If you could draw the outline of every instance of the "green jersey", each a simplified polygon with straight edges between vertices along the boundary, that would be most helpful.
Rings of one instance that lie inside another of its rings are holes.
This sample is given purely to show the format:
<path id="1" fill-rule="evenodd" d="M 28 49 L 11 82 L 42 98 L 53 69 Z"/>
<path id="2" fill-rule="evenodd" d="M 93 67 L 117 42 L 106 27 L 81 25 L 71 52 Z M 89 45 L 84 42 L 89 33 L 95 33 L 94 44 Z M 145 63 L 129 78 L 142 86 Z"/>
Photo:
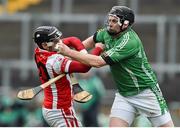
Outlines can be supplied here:
<path id="1" fill-rule="evenodd" d="M 103 29 L 97 32 L 94 36 L 94 41 L 97 42 L 101 42 L 106 45 L 105 46 L 105 51 L 102 55 L 102 57 L 106 62 L 106 63 L 110 65 L 110 69 L 112 73 L 114 79 L 119 92 L 124 96 L 129 96 L 137 94 L 141 91 L 147 88 L 152 88 L 157 85 L 157 80 L 155 75 L 148 61 L 141 41 L 136 33 L 130 28 L 128 28 L 128 29 L 121 33 L 118 37 L 114 38 L 108 34 L 107 30 Z"/>

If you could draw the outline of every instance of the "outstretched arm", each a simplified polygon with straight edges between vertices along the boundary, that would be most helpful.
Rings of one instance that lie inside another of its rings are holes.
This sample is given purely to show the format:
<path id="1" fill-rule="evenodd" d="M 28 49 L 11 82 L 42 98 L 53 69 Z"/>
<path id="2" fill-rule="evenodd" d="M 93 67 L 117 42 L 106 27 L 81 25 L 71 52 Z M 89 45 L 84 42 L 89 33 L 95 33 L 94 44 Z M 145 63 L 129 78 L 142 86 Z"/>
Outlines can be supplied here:
<path id="1" fill-rule="evenodd" d="M 84 73 L 89 71 L 91 67 L 92 66 L 89 66 L 87 65 L 74 60 L 70 63 L 69 72 L 70 73 Z M 91 52 L 92 55 L 100 55 L 103 50 L 99 47 L 95 47 L 97 48 L 94 48 Z"/>
<path id="2" fill-rule="evenodd" d="M 84 54 L 82 53 L 71 49 L 64 44 L 62 43 L 57 44 L 59 45 L 59 53 L 60 53 L 71 58 L 87 65 L 94 67 L 101 67 L 105 65 L 106 65 L 106 63 L 101 56 L 99 56 L 88 54 Z M 97 45 L 99 45 L 98 43 Z"/>

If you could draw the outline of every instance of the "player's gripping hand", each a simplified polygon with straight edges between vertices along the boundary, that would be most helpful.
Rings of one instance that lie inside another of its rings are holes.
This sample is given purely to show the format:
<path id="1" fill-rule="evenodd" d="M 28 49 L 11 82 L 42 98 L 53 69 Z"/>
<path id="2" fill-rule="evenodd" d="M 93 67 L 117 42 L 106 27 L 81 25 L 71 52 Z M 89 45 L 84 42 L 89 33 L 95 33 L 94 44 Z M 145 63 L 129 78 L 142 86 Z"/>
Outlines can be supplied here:
<path id="1" fill-rule="evenodd" d="M 70 48 L 61 41 L 60 41 L 56 44 L 55 48 L 59 50 L 56 52 L 59 53 L 65 56 L 69 54 L 68 53 L 70 50 Z"/>
<path id="2" fill-rule="evenodd" d="M 68 51 L 70 50 L 69 46 L 65 45 L 67 44 L 61 41 L 63 40 L 58 40 L 60 41 L 56 44 L 55 48 L 58 54 L 59 53 L 63 55 L 67 55 Z M 74 45 L 75 43 L 70 42 L 72 43 L 71 44 L 72 46 L 73 44 L 75 48 L 76 47 L 77 50 L 81 52 L 82 53 L 87 54 L 88 53 L 86 49 L 84 48 L 83 44 L 80 44 L 81 42 L 78 44 L 77 42 L 76 45 Z M 78 45 L 79 47 L 79 49 L 77 49 L 77 47 Z"/>
<path id="3" fill-rule="evenodd" d="M 100 48 L 104 51 L 105 47 L 105 45 L 101 43 L 97 43 L 96 42 L 95 47 L 99 47 Z"/>

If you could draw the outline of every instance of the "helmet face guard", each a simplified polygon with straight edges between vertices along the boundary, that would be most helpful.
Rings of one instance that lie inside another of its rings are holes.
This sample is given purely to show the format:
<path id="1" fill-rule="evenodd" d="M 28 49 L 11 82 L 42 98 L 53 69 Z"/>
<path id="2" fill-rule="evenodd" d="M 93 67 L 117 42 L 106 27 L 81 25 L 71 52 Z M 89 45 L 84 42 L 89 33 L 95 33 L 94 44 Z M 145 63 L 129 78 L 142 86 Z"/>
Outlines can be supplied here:
<path id="1" fill-rule="evenodd" d="M 134 19 L 135 15 L 134 17 L 134 12 L 129 8 L 125 6 L 116 6 L 112 7 L 112 8 L 108 14 L 109 15 L 115 16 L 119 18 L 119 22 L 121 23 L 120 26 L 125 23 L 123 22 L 127 20 L 128 22 L 129 20 L 129 25 L 132 25 L 134 23 Z"/>
<path id="2" fill-rule="evenodd" d="M 134 22 L 134 12 L 129 8 L 125 6 L 114 6 L 110 11 L 107 16 L 107 19 L 105 25 L 107 29 L 107 31 L 110 35 L 114 36 L 125 30 L 127 28 L 123 28 L 123 25 L 126 25 L 127 27 L 132 25 Z M 109 16 L 112 16 L 116 18 L 117 19 L 117 23 L 120 27 L 120 31 L 119 32 L 115 32 L 108 30 L 110 29 L 108 21 Z"/>
<path id="3" fill-rule="evenodd" d="M 35 43 L 37 43 L 37 45 L 41 48 L 42 48 L 41 44 L 45 42 L 47 43 L 51 43 L 50 44 L 55 41 L 58 40 L 59 40 L 59 39 L 62 35 L 62 34 L 56 27 L 50 26 L 41 26 L 37 28 L 34 33 L 34 37 L 33 38 Z"/>
<path id="4" fill-rule="evenodd" d="M 112 14 L 108 14 L 108 16 L 112 16 L 117 18 L 118 22 L 117 22 L 119 26 L 122 26 L 122 22 L 121 24 L 122 19 L 119 19 L 121 18 L 116 15 Z"/>

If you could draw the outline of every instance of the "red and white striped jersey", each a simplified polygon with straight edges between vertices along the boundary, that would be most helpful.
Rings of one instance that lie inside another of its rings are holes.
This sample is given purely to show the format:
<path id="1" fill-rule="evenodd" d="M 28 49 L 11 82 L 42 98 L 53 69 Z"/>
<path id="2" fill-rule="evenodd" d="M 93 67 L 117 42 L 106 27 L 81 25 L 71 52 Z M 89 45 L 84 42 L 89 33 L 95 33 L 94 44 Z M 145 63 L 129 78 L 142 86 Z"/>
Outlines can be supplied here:
<path id="1" fill-rule="evenodd" d="M 44 96 L 43 109 L 42 107 L 43 112 L 43 116 L 46 121 L 50 126 L 55 127 L 78 127 L 82 126 L 80 121 L 78 120 L 76 115 L 75 114 L 73 106 L 72 107 L 73 96 L 71 80 L 69 74 L 72 73 L 77 73 L 77 72 L 81 73 L 89 71 L 91 67 L 74 60 L 71 60 L 67 58 L 62 55 L 55 52 L 50 52 L 36 47 L 35 52 L 35 61 L 37 65 L 39 73 L 39 76 L 42 84 L 46 82 L 50 79 L 55 77 L 62 73 L 66 73 L 66 75 L 62 77 L 62 78 L 44 89 Z M 79 39 L 75 37 L 69 37 L 63 39 L 63 43 L 70 47 L 72 47 L 81 52 L 85 53 L 87 52 Z M 99 55 L 102 51 L 102 49 L 98 47 L 95 47 L 91 52 L 91 54 L 95 55 Z"/>
<path id="2" fill-rule="evenodd" d="M 91 67 L 88 66 L 77 61 L 71 60 L 67 58 L 62 55 L 55 52 L 49 52 L 49 51 L 38 48 L 36 48 L 35 51 L 35 60 L 38 68 L 40 80 L 41 80 L 41 84 L 46 82 L 50 79 L 55 77 L 62 73 L 68 73 L 63 77 L 59 80 L 52 84 L 48 87 L 44 89 L 44 99 L 43 106 L 48 109 L 57 109 L 68 108 L 73 105 L 72 104 L 73 93 L 71 87 L 72 89 L 69 73 L 75 73 L 79 72 L 81 73 L 89 71 Z M 76 50 L 84 52 L 85 49 L 83 45 L 79 39 L 74 37 L 63 38 L 63 43 L 64 43 L 69 46 L 74 47 Z M 97 47 L 91 51 L 91 54 L 95 55 L 99 55 L 102 51 L 102 49 Z"/>
<path id="3" fill-rule="evenodd" d="M 36 62 L 39 72 L 40 79 L 42 83 L 44 83 L 48 81 L 50 79 L 55 77 L 59 74 L 60 74 L 63 69 L 64 72 L 68 72 L 70 64 L 73 61 L 69 60 L 60 54 L 56 54 L 55 52 L 50 52 L 45 50 L 39 49 L 41 48 L 36 48 L 35 51 L 35 58 Z M 71 83 L 70 79 L 69 74 L 67 74 L 59 80 L 52 84 L 48 87 L 44 89 L 44 101 L 43 105 L 45 108 L 52 109 L 57 109 L 69 107 L 72 105 L 72 98 Z"/>

